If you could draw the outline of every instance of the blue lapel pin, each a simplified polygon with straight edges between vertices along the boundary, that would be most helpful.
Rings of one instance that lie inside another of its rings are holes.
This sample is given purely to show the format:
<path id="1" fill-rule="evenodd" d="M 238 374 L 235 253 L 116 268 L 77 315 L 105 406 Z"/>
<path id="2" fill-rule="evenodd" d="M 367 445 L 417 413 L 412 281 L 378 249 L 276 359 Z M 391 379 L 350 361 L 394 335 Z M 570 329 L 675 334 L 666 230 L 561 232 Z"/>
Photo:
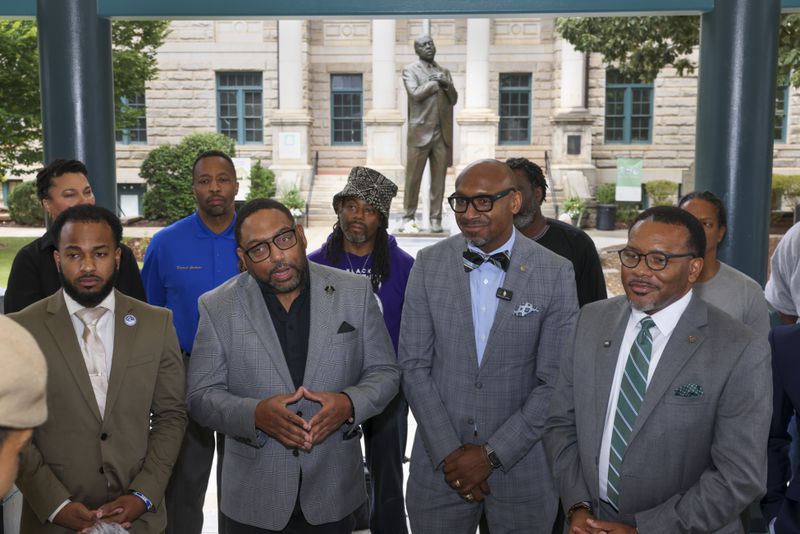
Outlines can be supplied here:
<path id="1" fill-rule="evenodd" d="M 137 321 L 136 317 L 132 314 L 128 314 L 124 316 L 123 321 L 126 326 L 131 327 L 136 325 Z"/>

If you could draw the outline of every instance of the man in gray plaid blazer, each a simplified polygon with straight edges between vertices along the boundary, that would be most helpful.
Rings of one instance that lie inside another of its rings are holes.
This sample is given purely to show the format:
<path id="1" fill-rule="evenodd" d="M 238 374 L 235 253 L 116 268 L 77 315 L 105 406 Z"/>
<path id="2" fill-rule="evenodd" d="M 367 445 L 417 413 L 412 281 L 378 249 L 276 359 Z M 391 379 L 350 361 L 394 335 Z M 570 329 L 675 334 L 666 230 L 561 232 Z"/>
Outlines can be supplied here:
<path id="1" fill-rule="evenodd" d="M 195 420 L 227 435 L 221 492 L 221 509 L 227 534 L 257 534 L 277 531 L 295 533 L 349 533 L 353 526 L 352 512 L 366 499 L 361 450 L 356 426 L 382 411 L 398 392 L 400 374 L 391 342 L 368 279 L 306 261 L 304 232 L 283 205 L 271 199 L 257 199 L 240 208 L 235 229 L 239 257 L 248 270 L 199 299 L 200 320 L 188 374 L 188 404 Z"/>
<path id="2" fill-rule="evenodd" d="M 513 188 L 513 173 L 502 161 L 484 160 L 469 165 L 458 177 L 455 192 L 448 199 L 462 233 L 420 251 L 410 274 L 401 326 L 399 358 L 403 371 L 403 388 L 418 424 L 412 455 L 406 500 L 412 532 L 416 534 L 474 533 L 482 513 L 486 515 L 492 534 L 550 532 L 557 511 L 557 497 L 540 439 L 561 357 L 573 333 L 578 308 L 572 264 L 513 230 L 513 216 L 521 206 L 520 193 Z"/>

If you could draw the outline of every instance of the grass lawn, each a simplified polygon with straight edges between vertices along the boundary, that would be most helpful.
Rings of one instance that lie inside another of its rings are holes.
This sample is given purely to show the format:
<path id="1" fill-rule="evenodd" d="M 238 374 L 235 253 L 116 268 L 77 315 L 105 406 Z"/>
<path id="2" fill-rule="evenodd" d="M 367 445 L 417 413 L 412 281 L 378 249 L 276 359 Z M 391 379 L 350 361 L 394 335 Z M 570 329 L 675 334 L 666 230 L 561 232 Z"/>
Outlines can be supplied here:
<path id="1" fill-rule="evenodd" d="M 13 260 L 18 250 L 35 239 L 37 237 L 8 237 L 6 238 L 0 238 L 0 284 L 3 288 L 7 287 L 7 283 L 9 274 Z"/>

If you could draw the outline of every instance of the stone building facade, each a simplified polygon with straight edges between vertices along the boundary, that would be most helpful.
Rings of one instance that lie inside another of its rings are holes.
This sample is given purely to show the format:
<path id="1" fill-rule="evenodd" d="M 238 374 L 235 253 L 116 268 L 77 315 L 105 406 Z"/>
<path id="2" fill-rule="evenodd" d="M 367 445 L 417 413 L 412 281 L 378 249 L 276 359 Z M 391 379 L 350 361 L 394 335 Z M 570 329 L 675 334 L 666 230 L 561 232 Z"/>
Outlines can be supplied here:
<path id="1" fill-rule="evenodd" d="M 402 187 L 405 156 L 406 93 L 400 76 L 403 66 L 416 60 L 412 40 L 423 32 L 424 21 L 416 19 L 378 20 L 317 19 L 313 20 L 174 21 L 166 44 L 158 52 L 160 75 L 146 86 L 146 122 L 136 135 L 117 135 L 117 174 L 123 211 L 133 216 L 144 187 L 137 171 L 145 155 L 157 145 L 176 142 L 194 132 L 222 131 L 237 139 L 237 156 L 261 161 L 276 172 L 280 189 L 297 186 L 306 194 L 312 189 L 311 216 L 330 214 L 330 196 L 342 186 L 350 167 L 367 164 L 382 171 Z M 694 153 L 697 77 L 681 77 L 667 68 L 650 87 L 614 78 L 606 71 L 599 56 L 584 57 L 557 35 L 552 18 L 483 19 L 433 19 L 429 26 L 437 48 L 436 61 L 450 70 L 460 98 L 455 108 L 454 163 L 449 179 L 474 158 L 524 156 L 543 164 L 547 152 L 553 183 L 557 189 L 577 179 L 592 188 L 599 182 L 614 182 L 617 157 L 643 158 L 645 181 L 664 177 L 679 183 L 690 179 Z M 800 117 L 794 110 L 800 96 L 788 89 L 779 105 L 785 114 L 775 146 L 775 172 L 800 173 Z"/>

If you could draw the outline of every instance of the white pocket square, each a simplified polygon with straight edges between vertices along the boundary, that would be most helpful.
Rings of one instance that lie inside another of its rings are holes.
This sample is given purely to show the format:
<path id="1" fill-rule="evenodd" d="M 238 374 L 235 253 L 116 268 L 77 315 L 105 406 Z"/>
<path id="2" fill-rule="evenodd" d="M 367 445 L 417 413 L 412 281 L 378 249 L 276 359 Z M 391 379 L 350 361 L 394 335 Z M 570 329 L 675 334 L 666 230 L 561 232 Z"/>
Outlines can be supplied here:
<path id="1" fill-rule="evenodd" d="M 537 313 L 541 310 L 534 306 L 530 303 L 527 302 L 520 305 L 513 311 L 513 315 L 519 317 L 523 317 L 528 315 L 532 313 Z"/>

